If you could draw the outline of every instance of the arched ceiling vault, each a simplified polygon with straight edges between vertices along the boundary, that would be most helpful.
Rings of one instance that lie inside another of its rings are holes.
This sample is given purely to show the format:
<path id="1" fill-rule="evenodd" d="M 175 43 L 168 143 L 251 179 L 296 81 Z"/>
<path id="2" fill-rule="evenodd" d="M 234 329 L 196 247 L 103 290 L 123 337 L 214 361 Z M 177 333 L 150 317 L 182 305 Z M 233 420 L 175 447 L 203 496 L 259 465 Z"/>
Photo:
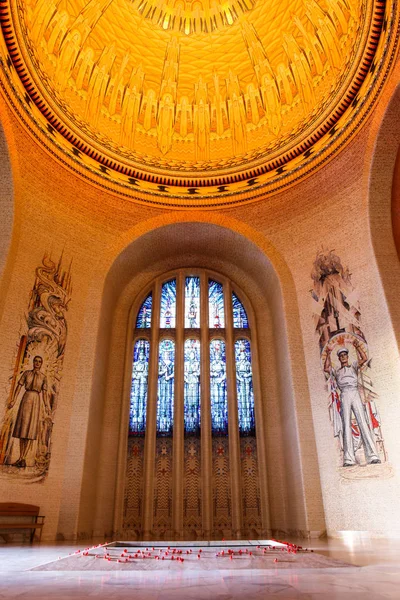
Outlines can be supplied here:
<path id="1" fill-rule="evenodd" d="M 373 106 L 393 61 L 396 49 L 399 17 L 397 0 L 218 0 L 5 0 L 0 7 L 2 28 L 1 83 L 13 107 L 34 136 L 59 160 L 96 184 L 144 202 L 176 206 L 218 206 L 241 202 L 285 188 L 316 169 L 348 141 Z"/>

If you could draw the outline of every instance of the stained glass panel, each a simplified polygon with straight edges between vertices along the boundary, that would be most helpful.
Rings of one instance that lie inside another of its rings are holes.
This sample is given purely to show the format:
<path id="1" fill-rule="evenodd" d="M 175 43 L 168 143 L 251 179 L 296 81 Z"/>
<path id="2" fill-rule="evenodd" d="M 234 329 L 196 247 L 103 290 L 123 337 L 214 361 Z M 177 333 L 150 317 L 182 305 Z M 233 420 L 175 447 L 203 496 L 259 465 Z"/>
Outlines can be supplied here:
<path id="1" fill-rule="evenodd" d="M 137 316 L 136 324 L 136 328 L 151 328 L 152 306 L 152 292 L 146 298 L 142 304 Z"/>
<path id="2" fill-rule="evenodd" d="M 200 429 L 200 344 L 199 340 L 191 339 L 185 340 L 184 353 L 184 425 L 185 433 L 194 434 L 199 433 Z"/>
<path id="3" fill-rule="evenodd" d="M 200 328 L 200 277 L 187 277 L 185 280 L 185 328 Z"/>
<path id="4" fill-rule="evenodd" d="M 216 435 L 226 435 L 228 432 L 228 407 L 227 398 L 226 375 L 226 359 L 225 342 L 222 340 L 212 340 L 210 343 L 210 389 L 211 411 L 212 433 Z"/>
<path id="5" fill-rule="evenodd" d="M 242 339 L 235 342 L 236 385 L 237 393 L 239 430 L 242 435 L 255 435 L 254 402 L 250 343 L 248 340 Z"/>
<path id="6" fill-rule="evenodd" d="M 159 348 L 158 383 L 157 412 L 157 434 L 167 436 L 172 435 L 173 425 L 174 397 L 174 376 L 175 348 L 174 341 L 164 339 L 160 341 Z"/>
<path id="7" fill-rule="evenodd" d="M 150 343 L 146 340 L 138 340 L 134 346 L 134 353 L 132 371 L 130 402 L 129 431 L 129 435 L 144 435 L 146 427 L 146 414 L 148 386 L 148 371 L 149 361 Z"/>
<path id="8" fill-rule="evenodd" d="M 243 305 L 235 293 L 232 293 L 233 322 L 234 328 L 249 328 L 247 313 Z"/>
<path id="9" fill-rule="evenodd" d="M 225 328 L 224 303 L 224 299 L 223 288 L 222 284 L 213 280 L 209 280 L 209 328 Z"/>
<path id="10" fill-rule="evenodd" d="M 174 279 L 166 282 L 162 285 L 161 298 L 160 324 L 160 328 L 175 328 L 176 322 L 176 280 Z"/>

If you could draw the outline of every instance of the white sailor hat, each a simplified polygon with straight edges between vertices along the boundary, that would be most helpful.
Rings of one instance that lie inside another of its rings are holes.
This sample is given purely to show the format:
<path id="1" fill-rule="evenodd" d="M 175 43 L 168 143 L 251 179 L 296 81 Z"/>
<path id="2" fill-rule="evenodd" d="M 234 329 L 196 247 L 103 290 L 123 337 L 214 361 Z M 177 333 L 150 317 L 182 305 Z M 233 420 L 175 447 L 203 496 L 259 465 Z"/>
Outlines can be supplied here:
<path id="1" fill-rule="evenodd" d="M 349 354 L 349 352 L 346 347 L 342 347 L 337 351 L 337 355 L 339 358 L 340 354 L 344 353 Z"/>

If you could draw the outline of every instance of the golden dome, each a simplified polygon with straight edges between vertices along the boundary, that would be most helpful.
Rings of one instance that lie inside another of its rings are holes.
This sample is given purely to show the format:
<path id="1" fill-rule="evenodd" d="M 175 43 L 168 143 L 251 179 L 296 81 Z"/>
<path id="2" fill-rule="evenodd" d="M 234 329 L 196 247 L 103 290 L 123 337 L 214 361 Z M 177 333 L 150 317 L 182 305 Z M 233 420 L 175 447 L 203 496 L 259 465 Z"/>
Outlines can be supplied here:
<path id="1" fill-rule="evenodd" d="M 166 0 L 162 3 L 158 0 L 131 0 L 142 16 L 163 29 L 183 33 L 187 35 L 195 33 L 210 33 L 231 25 L 243 14 L 250 10 L 254 6 L 255 0 L 226 0 L 222 2 L 218 0 Z"/>
<path id="2" fill-rule="evenodd" d="M 395 25 L 388 5 L 376 0 L 10 0 L 2 6 L 2 24 L 7 53 L 20 79 L 6 73 L 21 101 L 25 100 L 33 118 L 60 152 L 74 161 L 74 166 L 107 187 L 133 188 L 131 194 L 151 193 L 147 200 L 177 204 L 229 202 L 226 195 L 253 194 L 261 185 L 266 192 L 296 180 L 299 170 L 323 161 L 344 139 L 338 140 L 356 117 L 378 76 L 385 76 L 390 60 L 383 55 L 388 52 L 389 24 Z M 379 49 L 380 66 L 376 54 Z"/>

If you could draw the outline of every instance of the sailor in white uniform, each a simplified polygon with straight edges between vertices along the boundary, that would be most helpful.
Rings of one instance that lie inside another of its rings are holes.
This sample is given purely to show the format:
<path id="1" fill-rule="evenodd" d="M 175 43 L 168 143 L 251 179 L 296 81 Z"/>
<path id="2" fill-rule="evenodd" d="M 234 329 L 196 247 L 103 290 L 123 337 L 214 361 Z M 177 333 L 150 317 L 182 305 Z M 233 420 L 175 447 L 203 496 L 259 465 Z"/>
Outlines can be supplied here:
<path id="1" fill-rule="evenodd" d="M 367 360 L 367 356 L 361 347 L 359 341 L 355 340 L 354 344 L 359 356 L 359 360 L 354 362 L 350 365 L 348 361 L 348 350 L 344 347 L 340 348 L 337 353 L 341 366 L 337 369 L 333 368 L 330 354 L 332 350 L 328 349 L 324 370 L 334 377 L 341 394 L 341 416 L 343 428 L 343 445 L 344 457 L 343 467 L 350 467 L 357 464 L 354 449 L 351 422 L 353 413 L 358 426 L 365 453 L 365 457 L 368 464 L 378 464 L 381 462 L 378 455 L 372 433 L 368 424 L 366 414 L 358 389 L 358 373 L 360 368 L 364 365 Z"/>

